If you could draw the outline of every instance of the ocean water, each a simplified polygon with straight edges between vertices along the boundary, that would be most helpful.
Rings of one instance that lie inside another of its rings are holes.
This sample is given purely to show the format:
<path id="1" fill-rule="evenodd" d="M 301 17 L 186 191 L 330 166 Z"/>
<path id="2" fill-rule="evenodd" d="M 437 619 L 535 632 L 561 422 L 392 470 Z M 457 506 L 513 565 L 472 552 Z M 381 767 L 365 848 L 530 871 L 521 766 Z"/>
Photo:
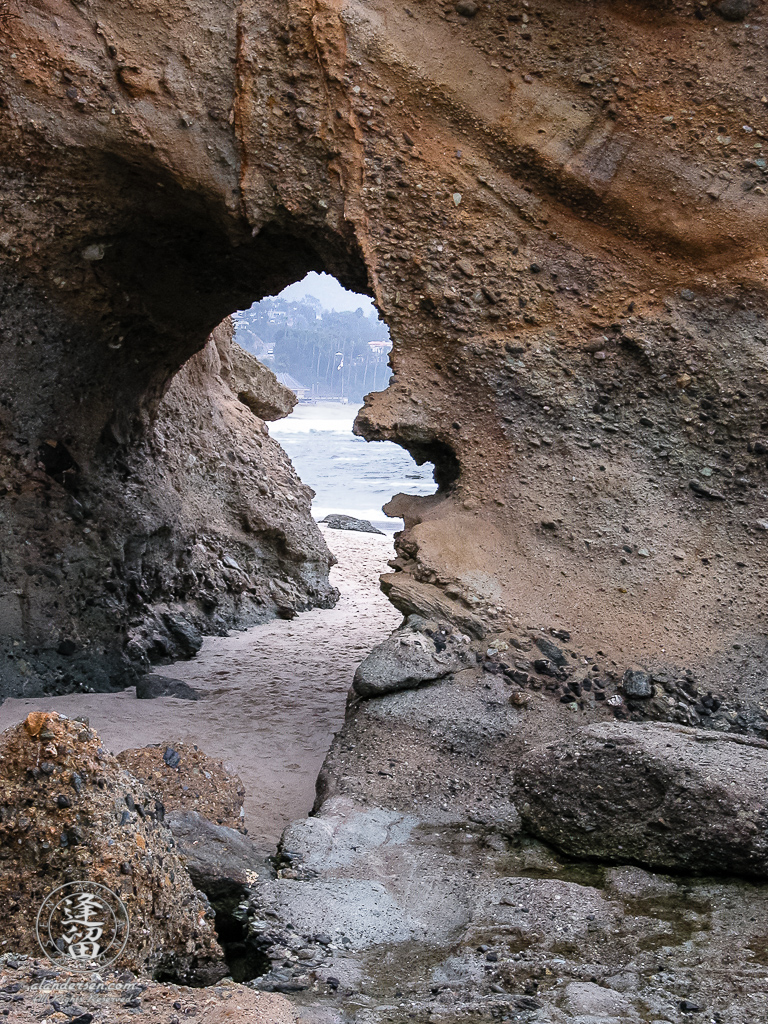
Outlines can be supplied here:
<path id="1" fill-rule="evenodd" d="M 357 410 L 356 406 L 330 402 L 318 402 L 314 404 L 300 404 L 289 417 L 269 425 L 270 433 L 288 453 L 300 478 L 316 491 L 312 513 L 318 520 L 330 513 L 342 513 L 369 520 L 377 527 L 388 532 L 402 528 L 402 520 L 386 518 L 381 508 L 394 494 L 402 492 L 423 495 L 434 493 L 436 488 L 430 463 L 419 468 L 405 450 L 390 442 L 368 442 L 352 434 L 352 426 Z"/>

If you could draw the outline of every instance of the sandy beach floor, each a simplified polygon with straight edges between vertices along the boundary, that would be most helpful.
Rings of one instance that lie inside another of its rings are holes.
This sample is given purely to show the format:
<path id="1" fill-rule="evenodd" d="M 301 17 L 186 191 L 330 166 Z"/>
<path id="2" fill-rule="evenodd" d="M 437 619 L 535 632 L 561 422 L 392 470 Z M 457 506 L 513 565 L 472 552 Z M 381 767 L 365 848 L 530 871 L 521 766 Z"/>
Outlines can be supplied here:
<path id="1" fill-rule="evenodd" d="M 195 744 L 242 777 L 246 790 L 246 824 L 255 841 L 273 848 L 287 822 L 306 815 L 313 803 L 315 780 L 334 734 L 342 725 L 347 694 L 357 665 L 402 619 L 379 590 L 378 580 L 393 552 L 391 537 L 331 530 L 323 528 L 329 546 L 339 560 L 330 577 L 342 595 L 334 610 L 312 610 L 291 621 L 276 620 L 226 638 L 207 638 L 197 658 L 158 669 L 160 674 L 182 680 L 208 693 L 207 698 L 195 702 L 168 698 L 138 701 L 133 687 L 118 694 L 92 694 L 33 699 L 10 699 L 0 706 L 0 731 L 24 719 L 31 710 L 54 710 L 72 717 L 85 715 L 112 752 L 173 739 Z"/>

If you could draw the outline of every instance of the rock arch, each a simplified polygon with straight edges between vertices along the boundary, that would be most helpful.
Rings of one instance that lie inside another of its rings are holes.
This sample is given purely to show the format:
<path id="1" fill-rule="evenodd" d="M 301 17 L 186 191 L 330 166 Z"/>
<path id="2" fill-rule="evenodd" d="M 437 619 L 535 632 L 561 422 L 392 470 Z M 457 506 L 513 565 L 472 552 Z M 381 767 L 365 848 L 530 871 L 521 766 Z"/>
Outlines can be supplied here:
<path id="1" fill-rule="evenodd" d="M 184 614 L 163 576 L 179 550 L 193 552 L 200 531 L 173 519 L 195 489 L 178 467 L 175 489 L 154 432 L 169 381 L 229 312 L 314 267 L 374 296 L 392 331 L 394 383 L 368 402 L 357 423 L 367 437 L 392 439 L 446 464 L 446 486 L 434 501 L 409 505 L 392 586 L 403 609 L 439 608 L 491 632 L 522 620 L 579 631 L 581 652 L 604 650 L 606 660 L 693 664 L 711 679 L 730 669 L 724 649 L 747 643 L 746 673 L 762 673 L 761 522 L 766 488 L 765 165 L 754 146 L 764 112 L 748 70 L 732 68 L 735 48 L 763 69 L 764 21 L 759 6 L 745 24 L 681 5 L 545 4 L 534 15 L 490 4 L 463 18 L 452 4 L 279 0 L 273 3 L 67 6 L 43 0 L 3 20 L 0 140 L 3 179 L 0 451 L 4 547 L 0 617 L 10 689 L 68 676 L 58 645 L 74 644 L 105 686 L 146 624 L 144 584 L 112 576 L 131 537 L 174 538 L 144 549 L 163 608 L 157 643 L 172 643 L 171 619 Z M 309 532 L 306 494 L 294 516 L 284 495 L 301 490 L 270 448 L 283 497 L 263 493 L 252 574 L 294 586 L 294 603 L 327 599 L 321 544 Z M 226 341 L 205 348 L 177 381 L 193 409 L 201 388 L 225 388 Z M 242 529 L 256 472 L 237 507 L 221 501 Z M 705 79 L 733 93 L 730 108 L 710 102 Z M 221 619 L 232 621 L 240 579 L 232 576 Z M 235 575 L 221 543 L 208 557 Z M 176 423 L 187 407 L 177 393 Z"/>

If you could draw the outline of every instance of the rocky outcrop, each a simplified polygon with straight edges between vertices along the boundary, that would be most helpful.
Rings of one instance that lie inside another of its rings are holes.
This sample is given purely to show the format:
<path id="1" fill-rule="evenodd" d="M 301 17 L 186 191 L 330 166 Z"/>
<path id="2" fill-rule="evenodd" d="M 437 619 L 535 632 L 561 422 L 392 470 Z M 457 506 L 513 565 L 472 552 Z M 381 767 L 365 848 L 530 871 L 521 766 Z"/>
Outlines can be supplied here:
<path id="1" fill-rule="evenodd" d="M 235 1012 L 239 1024 L 297 1024 L 297 1014 L 284 996 L 256 992 L 245 986 L 231 984 L 201 989 L 143 979 L 130 982 L 122 971 L 100 972 L 103 988 L 96 983 L 84 987 L 82 972 L 64 969 L 53 971 L 49 962 L 0 954 L 0 999 L 14 1024 L 32 1024 L 49 1015 L 54 1001 L 62 1007 L 62 1018 L 84 1024 L 105 1020 L 112 1024 L 132 1024 L 147 1005 L 159 1019 L 196 1018 L 208 1024 L 229 1024 Z M 108 985 L 119 986 L 120 1002 L 115 997 Z"/>
<path id="2" fill-rule="evenodd" d="M 658 660 L 718 678 L 753 680 L 764 671 L 761 620 L 766 485 L 765 104 L 758 83 L 765 74 L 765 4 L 585 4 L 522 5 L 280 0 L 267 4 L 215 5 L 192 16 L 184 6 L 59 8 L 45 0 L 2 19 L 0 141 L 3 174 L 0 441 L 3 532 L 15 539 L 3 553 L 0 621 L 8 646 L 6 690 L 69 685 L 78 678 L 103 687 L 133 665 L 183 650 L 162 616 L 181 614 L 201 633 L 325 599 L 324 554 L 306 519 L 306 499 L 268 438 L 257 453 L 216 437 L 217 409 L 184 405 L 176 426 L 197 430 L 199 443 L 154 426 L 168 382 L 226 315 L 316 268 L 374 296 L 393 333 L 393 384 L 367 401 L 356 427 L 367 439 L 392 439 L 435 466 L 436 497 L 400 500 L 406 524 L 388 589 L 405 613 L 442 606 L 479 622 L 475 635 L 525 618 L 579 632 L 585 649 L 628 664 Z M 266 492 L 254 518 L 250 508 L 262 457 Z M 199 500 L 207 513 L 212 490 L 215 531 L 193 513 Z M 294 590 L 266 595 L 270 577 Z"/>
<path id="3" fill-rule="evenodd" d="M 222 365 L 221 371 L 222 376 L 232 391 L 237 395 L 238 399 L 252 411 L 254 415 L 264 421 L 278 420 L 290 414 L 297 403 L 297 399 L 294 393 L 280 383 L 274 373 L 236 343 L 218 349 Z"/>
<path id="4" fill-rule="evenodd" d="M 331 529 L 378 534 L 383 536 L 383 532 L 377 529 L 367 520 L 362 520 L 348 515 L 333 513 L 326 516 L 321 521 Z"/>
<path id="5" fill-rule="evenodd" d="M 100 745 L 98 737 L 84 721 L 72 721 L 54 713 L 33 712 L 22 725 L 5 732 L 0 743 L 0 862 L 0 922 L 7 949 L 16 954 L 39 955 L 35 925 L 36 914 L 51 891 L 66 883 L 81 880 L 102 885 L 121 898 L 128 912 L 130 928 L 120 967 L 188 984 L 212 984 L 229 972 L 215 934 L 211 905 L 192 883 L 165 822 L 164 806 L 158 795 L 124 769 Z"/>
<path id="6" fill-rule="evenodd" d="M 171 811 L 166 819 L 193 883 L 211 899 L 215 906 L 224 898 L 235 897 L 236 902 L 247 896 L 248 886 L 253 886 L 259 877 L 269 876 L 271 872 L 266 864 L 266 853 L 257 849 L 252 841 L 235 829 L 226 826 L 215 824 L 195 811 Z M 217 906 L 217 929 L 220 924 Z"/>
<path id="7" fill-rule="evenodd" d="M 245 791 L 242 781 L 221 762 L 209 757 L 195 745 L 172 739 L 149 747 L 124 749 L 116 757 L 118 763 L 160 797 L 166 811 L 197 815 L 218 825 L 230 828 L 242 828 L 244 816 L 243 807 Z"/>
<path id="8" fill-rule="evenodd" d="M 768 879 L 768 805 L 766 795 L 768 743 L 669 725 L 605 724 L 583 727 L 575 735 L 535 750 L 516 768 L 517 803 L 525 825 L 534 834 L 571 855 L 618 862 L 635 861 L 654 867 L 709 873 L 730 873 Z"/>
<path id="9" fill-rule="evenodd" d="M 52 475 L 40 468 L 35 479 L 18 475 L 19 493 L 9 484 L 0 513 L 12 518 L 24 507 L 27 525 L 39 516 L 32 544 L 23 532 L 8 532 L 0 569 L 7 589 L 23 571 L 23 590 L 6 589 L 0 603 L 19 608 L 19 614 L 8 612 L 0 662 L 0 696 L 23 692 L 33 695 L 74 689 L 119 689 L 152 665 L 196 654 L 206 633 L 223 633 L 231 625 L 245 626 L 277 614 L 290 617 L 302 608 L 333 603 L 336 595 L 327 578 L 330 556 L 309 511 L 312 492 L 298 480 L 289 461 L 253 410 L 277 417 L 290 412 L 293 396 L 265 369 L 233 342 L 231 323 L 218 327 L 204 348 L 180 370 L 159 403 L 139 448 L 91 468 L 98 481 L 73 469 Z"/>
<path id="10" fill-rule="evenodd" d="M 396 631 L 372 651 L 357 668 L 353 682 L 354 691 L 361 697 L 372 697 L 417 687 L 438 680 L 475 662 L 474 652 L 469 651 L 469 637 L 454 633 L 449 628 L 441 630 L 437 623 L 420 623 L 421 629 L 416 627 L 414 615 L 407 626 Z"/>
<path id="11" fill-rule="evenodd" d="M 326 762 L 314 815 L 289 826 L 282 836 L 278 877 L 258 881 L 249 898 L 246 923 L 251 941 L 260 942 L 271 969 L 253 982 L 259 988 L 295 993 L 303 1005 L 324 1013 L 360 1001 L 373 1024 L 412 1014 L 425 1019 L 511 1019 L 574 1022 L 663 1020 L 683 1024 L 695 1013 L 712 1019 L 733 1017 L 757 1024 L 768 989 L 763 964 L 768 913 L 768 884 L 722 874 L 700 877 L 688 866 L 662 875 L 629 863 L 631 851 L 619 851 L 614 865 L 561 853 L 529 833 L 510 802 L 512 769 L 527 762 L 530 746 L 542 747 L 553 734 L 566 738 L 588 715 L 534 692 L 525 708 L 509 704 L 509 683 L 477 668 L 423 687 L 352 704 Z M 725 817 L 737 802 L 750 815 L 765 788 L 753 757 L 766 751 L 752 739 L 646 725 L 655 743 L 663 732 L 691 748 L 681 763 L 693 773 L 675 778 L 669 794 L 683 797 L 675 821 L 692 823 L 684 808 L 704 793 L 700 824 L 724 850 L 717 824 L 720 813 L 707 798 L 727 772 L 716 767 L 710 784 L 701 770 L 704 762 L 727 764 L 735 783 L 733 802 L 723 793 Z M 614 794 L 622 784 L 618 760 L 608 761 L 592 784 L 574 761 L 573 804 L 580 806 L 579 782 L 592 795 L 600 784 Z M 617 823 L 601 819 L 616 844 L 622 826 L 631 841 L 640 833 L 617 805 Z M 758 784 L 751 802 L 740 774 Z M 642 770 L 630 776 L 642 793 Z M 548 779 L 539 773 L 536 785 L 545 792 Z"/>

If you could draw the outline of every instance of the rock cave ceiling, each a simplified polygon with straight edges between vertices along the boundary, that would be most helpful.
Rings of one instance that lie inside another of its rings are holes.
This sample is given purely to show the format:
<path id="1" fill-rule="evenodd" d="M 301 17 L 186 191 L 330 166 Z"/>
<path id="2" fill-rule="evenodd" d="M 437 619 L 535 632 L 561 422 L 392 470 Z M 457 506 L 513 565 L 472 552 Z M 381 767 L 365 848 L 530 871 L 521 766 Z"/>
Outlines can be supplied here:
<path id="1" fill-rule="evenodd" d="M 439 493 L 427 498 L 394 497 L 389 508 L 407 522 L 384 586 L 398 608 L 450 618 L 475 636 L 529 624 L 568 630 L 578 651 L 614 664 L 695 670 L 706 687 L 740 689 L 754 708 L 764 699 L 768 341 L 765 307 L 767 113 L 765 7 L 761 2 L 571 3 L 310 2 L 12 3 L 0 13 L 0 296 L 0 510 L 4 540 L 0 564 L 4 694 L 118 686 L 153 662 L 192 652 L 204 634 L 334 600 L 326 579 L 329 556 L 309 513 L 309 495 L 257 415 L 283 414 L 256 366 L 240 367 L 236 386 L 227 329 L 205 341 L 228 314 L 316 269 L 374 297 L 392 332 L 394 379 L 387 391 L 368 397 L 355 428 L 368 439 L 390 439 L 436 465 Z M 241 402 L 242 374 L 253 376 L 252 403 Z"/>

